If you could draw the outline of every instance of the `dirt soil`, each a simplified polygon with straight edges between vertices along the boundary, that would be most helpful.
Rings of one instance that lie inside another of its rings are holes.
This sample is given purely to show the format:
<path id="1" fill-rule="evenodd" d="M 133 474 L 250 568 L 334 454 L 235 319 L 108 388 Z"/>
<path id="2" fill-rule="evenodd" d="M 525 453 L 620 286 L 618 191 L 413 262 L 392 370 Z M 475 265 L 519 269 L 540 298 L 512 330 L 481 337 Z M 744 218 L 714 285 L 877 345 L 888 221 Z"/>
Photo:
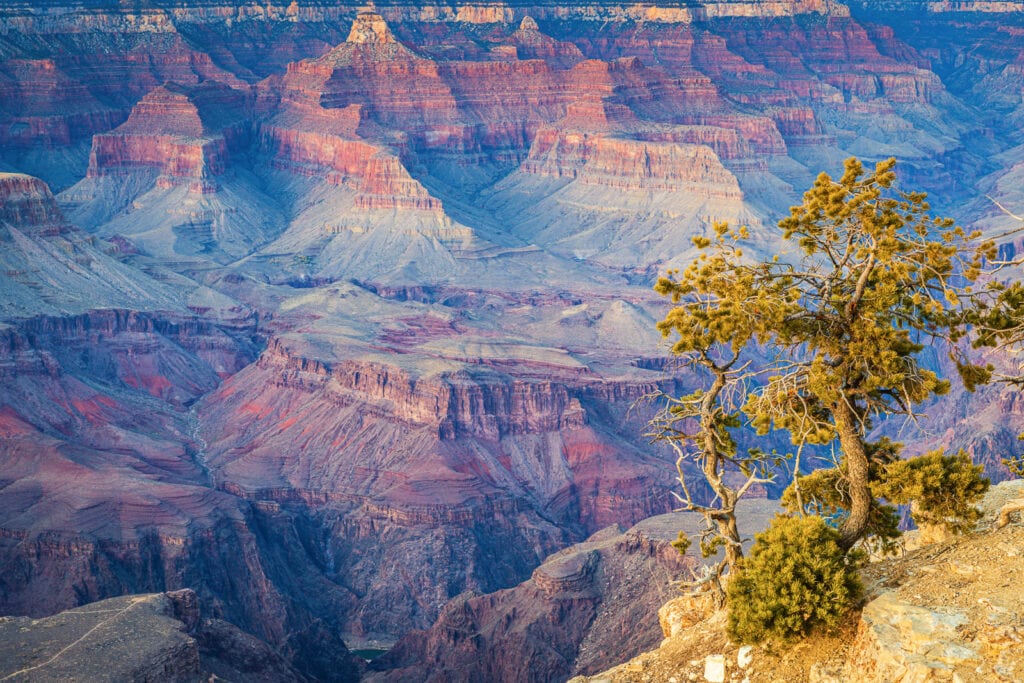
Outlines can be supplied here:
<path id="1" fill-rule="evenodd" d="M 1012 481 L 993 488 L 982 503 L 984 515 L 975 533 L 903 552 L 900 556 L 870 563 L 861 571 L 866 593 L 865 604 L 886 592 L 894 592 L 899 601 L 930 610 L 959 610 L 968 621 L 956 631 L 961 642 L 977 649 L 983 658 L 980 666 L 955 667 L 960 681 L 1024 681 L 1024 531 L 1020 513 L 1003 529 L 992 528 L 1001 506 L 1009 500 L 1024 498 L 1024 481 Z M 658 648 L 606 672 L 590 677 L 573 679 L 573 683 L 680 683 L 705 680 L 705 656 L 724 654 L 728 668 L 725 680 L 735 683 L 798 683 L 810 681 L 858 680 L 856 672 L 842 669 L 856 641 L 861 610 L 854 610 L 834 633 L 817 633 L 794 645 L 765 645 L 754 648 L 752 662 L 744 669 L 737 665 L 738 646 L 729 643 L 725 633 L 725 615 L 721 612 L 667 640 Z M 920 541 L 918 531 L 905 535 L 905 546 L 910 549 Z M 942 680 L 946 672 L 940 671 L 933 680 Z"/>

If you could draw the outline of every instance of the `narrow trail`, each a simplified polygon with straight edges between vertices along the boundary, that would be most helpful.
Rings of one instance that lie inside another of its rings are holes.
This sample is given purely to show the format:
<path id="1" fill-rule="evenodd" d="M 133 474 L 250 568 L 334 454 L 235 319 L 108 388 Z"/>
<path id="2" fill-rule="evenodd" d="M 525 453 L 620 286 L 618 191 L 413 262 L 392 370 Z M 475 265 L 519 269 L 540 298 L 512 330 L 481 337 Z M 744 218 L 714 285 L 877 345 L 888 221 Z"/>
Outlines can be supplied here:
<path id="1" fill-rule="evenodd" d="M 45 667 L 51 665 L 66 653 L 87 638 L 98 629 L 114 621 L 122 616 L 142 602 L 147 598 L 135 598 L 128 606 L 120 610 L 98 610 L 85 613 L 88 614 L 94 614 L 104 612 L 114 612 L 113 616 L 103 620 L 96 624 L 77 639 L 56 653 L 48 660 L 42 663 L 13 672 L 0 679 L 0 681 L 6 681 L 14 678 Z"/>

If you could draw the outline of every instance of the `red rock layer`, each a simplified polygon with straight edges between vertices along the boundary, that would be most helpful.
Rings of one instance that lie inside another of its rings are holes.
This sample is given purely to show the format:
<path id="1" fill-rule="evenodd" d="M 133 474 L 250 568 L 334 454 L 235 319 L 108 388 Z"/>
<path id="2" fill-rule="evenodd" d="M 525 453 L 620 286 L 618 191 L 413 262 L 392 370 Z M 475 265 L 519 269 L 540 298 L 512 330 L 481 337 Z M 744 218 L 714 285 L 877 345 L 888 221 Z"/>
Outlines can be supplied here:
<path id="1" fill-rule="evenodd" d="M 192 88 L 175 85 L 158 87 L 145 96 L 133 109 L 127 121 L 112 132 L 94 136 L 87 177 L 132 173 L 133 169 L 148 168 L 159 170 L 162 187 L 186 182 L 194 192 L 211 192 L 217 189 L 214 177 L 227 172 L 231 150 L 236 150 L 247 142 L 246 102 L 243 94 L 220 84 L 206 84 Z"/>
<path id="2" fill-rule="evenodd" d="M 34 318 L 0 331 L 0 480 L 0 562 L 10 570 L 0 573 L 0 613 L 40 616 L 115 595 L 192 587 L 208 601 L 209 615 L 224 618 L 275 644 L 279 651 L 316 678 L 329 680 L 333 649 L 343 653 L 338 615 L 353 608 L 351 594 L 325 578 L 302 548 L 306 529 L 293 517 L 269 512 L 212 487 L 186 405 L 217 384 L 220 372 L 233 373 L 253 358 L 252 322 L 233 325 L 120 311 L 104 311 L 66 318 Z M 295 581 L 311 587 L 307 596 L 291 595 Z"/>
<path id="3" fill-rule="evenodd" d="M 454 510 L 477 507 L 485 500 L 516 499 L 512 491 L 529 490 L 545 501 L 545 510 L 591 529 L 622 519 L 633 520 L 663 510 L 668 501 L 655 490 L 671 484 L 660 460 L 644 452 L 646 448 L 606 440 L 604 422 L 592 424 L 587 404 L 611 404 L 626 410 L 634 400 L 656 388 L 647 383 L 515 378 L 488 371 L 420 378 L 391 366 L 347 361 L 333 366 L 291 355 L 281 343 L 274 343 L 255 366 L 228 381 L 209 401 L 211 462 L 221 479 L 261 497 L 271 490 L 290 489 L 348 504 L 364 499 L 394 510 L 418 511 L 440 523 Z"/>
<path id="4" fill-rule="evenodd" d="M 742 194 L 736 179 L 721 163 L 714 151 L 708 147 L 667 142 L 649 142 L 551 129 L 538 132 L 528 158 L 520 168 L 526 173 L 559 178 L 566 177 L 576 179 L 583 183 L 623 190 L 684 191 L 701 196 L 741 200 Z"/>
<path id="5" fill-rule="evenodd" d="M 256 365 L 275 378 L 275 383 L 282 387 L 303 386 L 313 377 L 329 386 L 337 404 L 378 404 L 396 418 L 413 424 L 432 427 L 438 439 L 448 440 L 464 436 L 497 439 L 507 436 L 582 428 L 586 419 L 578 399 L 571 396 L 566 386 L 550 381 L 502 381 L 480 382 L 457 374 L 450 377 L 417 379 L 408 372 L 392 366 L 348 361 L 331 366 L 292 355 L 280 340 L 273 340 Z M 652 388 L 646 385 L 631 386 L 624 396 L 611 396 L 617 384 L 599 383 L 603 398 L 630 401 Z"/>
<path id="6" fill-rule="evenodd" d="M 166 81 L 194 84 L 211 79 L 242 86 L 242 82 L 232 73 L 214 64 L 214 59 L 203 49 L 197 49 L 174 31 L 173 24 L 163 15 L 158 26 L 149 24 L 139 15 L 124 16 L 119 12 L 88 11 L 81 8 L 68 8 L 55 12 L 37 7 L 25 15 L 12 6 L 0 19 L 6 47 L 0 55 L 0 149 L 9 153 L 37 149 L 66 149 L 88 141 L 93 134 L 107 132 L 123 121 L 134 104 L 145 94 Z M 82 174 L 76 151 L 70 159 L 57 158 L 69 167 L 64 173 Z M 34 173 L 47 175 L 41 168 L 33 168 Z"/>
<path id="7" fill-rule="evenodd" d="M 41 146 L 49 149 L 69 145 L 100 131 L 108 130 L 123 120 L 125 111 L 104 107 L 93 95 L 84 83 L 71 79 L 61 70 L 53 59 L 12 59 L 0 64 L 0 116 L 3 123 L 0 127 L 0 145 L 9 150 Z"/>
<path id="8" fill-rule="evenodd" d="M 392 650 L 371 665 L 370 681 L 395 681 L 461 679 L 509 682 L 563 680 L 575 674 L 597 672 L 658 644 L 662 634 L 656 617 L 658 608 L 671 594 L 665 583 L 649 580 L 649 576 L 668 577 L 680 575 L 690 564 L 666 541 L 652 539 L 640 531 L 623 534 L 613 527 L 584 542 L 552 555 L 523 583 L 511 589 L 481 596 L 462 595 L 447 604 L 431 630 L 413 633 L 402 639 Z M 528 660 L 528 668 L 518 665 Z"/>
<path id="9" fill-rule="evenodd" d="M 842 108 L 846 104 L 855 108 L 869 101 L 903 104 L 928 104 L 942 87 L 936 76 L 919 68 L 916 63 L 897 62 L 880 53 L 868 34 L 855 20 L 836 17 L 825 26 L 803 21 L 774 21 L 758 27 L 736 24 L 721 38 L 702 40 L 697 58 L 702 69 L 720 79 L 726 89 L 740 93 L 747 92 L 751 103 L 763 103 L 766 95 L 790 107 L 809 104 L 822 104 Z M 758 93 L 758 81 L 770 88 L 767 92 Z M 738 59 L 750 66 L 743 70 L 735 68 Z M 727 49 L 731 58 L 723 61 L 722 54 Z M 803 134 L 816 134 L 806 125 Z"/>
<path id="10" fill-rule="evenodd" d="M 771 118 L 738 114 L 724 101 L 708 78 L 691 69 L 682 74 L 669 76 L 663 71 L 647 68 L 635 57 L 608 61 L 571 59 L 572 69 L 561 70 L 547 59 L 459 61 L 426 59 L 398 41 L 377 15 L 365 14 L 355 24 L 349 40 L 321 58 L 291 65 L 281 84 L 283 100 L 331 110 L 361 104 L 364 116 L 386 129 L 403 131 L 415 152 L 471 152 L 483 149 L 498 159 L 519 159 L 528 149 L 537 131 L 567 116 L 589 127 L 607 125 L 608 106 L 619 107 L 612 115 L 619 127 L 636 123 L 637 114 L 653 120 L 735 128 L 758 153 L 783 154 L 786 148 Z M 551 47 L 528 20 L 511 38 L 512 42 L 536 38 Z M 607 98 L 615 99 L 600 111 L 595 103 Z M 578 53 L 575 46 L 562 56 Z"/>
<path id="11" fill-rule="evenodd" d="M 40 179 L 22 174 L 0 173 L 0 223 L 7 223 L 17 228 L 38 234 L 51 235 L 61 234 L 66 223 L 48 186 Z"/>
<path id="12" fill-rule="evenodd" d="M 359 138 L 357 132 L 363 120 L 363 106 L 352 105 L 343 109 L 324 109 L 317 106 L 289 102 L 282 113 L 259 127 L 259 145 L 270 156 L 275 167 L 303 175 L 319 177 L 334 185 L 344 185 L 357 191 L 356 207 L 363 210 L 375 209 L 428 211 L 443 217 L 443 205 L 411 176 L 399 158 L 386 149 Z"/>
<path id="13" fill-rule="evenodd" d="M 410 176 L 407 169 L 397 157 L 384 153 L 378 153 L 367 161 L 362 171 L 362 182 L 359 189 L 360 193 L 356 198 L 356 207 L 363 210 L 382 209 L 391 209 L 425 211 L 433 212 L 443 217 L 442 205 L 439 200 L 431 196 L 424 186 Z"/>
<path id="14" fill-rule="evenodd" d="M 585 59 L 578 47 L 571 42 L 558 40 L 541 32 L 536 22 L 532 17 L 526 16 L 520 23 L 518 30 L 510 36 L 510 41 L 515 47 L 515 56 L 521 59 L 541 59 L 550 64 L 559 66 L 563 68 L 571 66 Z"/>

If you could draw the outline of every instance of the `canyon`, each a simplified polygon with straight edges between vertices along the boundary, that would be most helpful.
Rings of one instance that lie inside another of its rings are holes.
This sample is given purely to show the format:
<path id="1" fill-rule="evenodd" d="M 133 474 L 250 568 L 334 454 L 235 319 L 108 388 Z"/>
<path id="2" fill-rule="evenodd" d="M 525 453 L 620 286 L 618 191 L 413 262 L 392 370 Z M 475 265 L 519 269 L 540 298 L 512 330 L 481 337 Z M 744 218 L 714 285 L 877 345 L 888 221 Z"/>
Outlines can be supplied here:
<path id="1" fill-rule="evenodd" d="M 837 173 L 844 157 L 898 158 L 901 188 L 928 191 L 934 212 L 994 236 L 1016 226 L 1023 163 L 1024 4 L 956 3 L 802 0 L 624 4 L 613 3 L 348 4 L 315 0 L 253 5 L 220 0 L 120 4 L 86 0 L 48 0 L 0 8 L 0 573 L 0 614 L 37 619 L 117 596 L 191 590 L 213 630 L 181 632 L 185 649 L 252 638 L 280 673 L 322 680 L 449 680 L 469 671 L 503 680 L 552 680 L 599 671 L 658 644 L 656 613 L 671 579 L 690 569 L 649 521 L 675 507 L 675 453 L 644 435 L 659 393 L 678 395 L 695 386 L 690 370 L 674 365 L 655 325 L 669 308 L 650 288 L 657 276 L 694 258 L 693 240 L 719 221 L 748 225 L 754 254 L 779 254 L 778 221 L 820 171 Z M 916 424 L 879 427 L 917 449 L 966 446 L 996 480 L 1008 476 L 999 459 L 1021 452 L 1024 410 L 1018 389 L 996 385 L 972 394 L 956 388 Z M 537 667 L 512 666 L 514 652 L 532 652 Z M 1005 238 L 999 252 L 1012 259 L 1022 244 Z M 359 650 L 391 650 L 367 666 Z M 786 450 L 785 437 L 757 444 Z M 778 495 L 781 481 L 755 495 Z"/>

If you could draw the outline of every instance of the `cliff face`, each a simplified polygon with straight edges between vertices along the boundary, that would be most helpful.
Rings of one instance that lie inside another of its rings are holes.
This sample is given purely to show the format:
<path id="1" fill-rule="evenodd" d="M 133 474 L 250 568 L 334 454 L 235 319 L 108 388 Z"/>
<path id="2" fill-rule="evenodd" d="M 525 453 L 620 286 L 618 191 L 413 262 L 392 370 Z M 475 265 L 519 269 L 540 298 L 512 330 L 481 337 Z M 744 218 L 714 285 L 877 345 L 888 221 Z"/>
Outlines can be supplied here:
<path id="1" fill-rule="evenodd" d="M 246 103 L 242 93 L 219 84 L 209 84 L 192 88 L 169 84 L 152 90 L 134 107 L 127 121 L 112 132 L 94 136 L 87 177 L 94 178 L 106 175 L 126 175 L 138 167 L 158 169 L 160 176 L 157 182 L 167 186 L 182 182 L 188 183 L 191 192 L 214 192 L 217 188 L 214 177 L 225 173 L 230 163 L 230 149 L 239 150 L 247 140 Z"/>
<path id="2" fill-rule="evenodd" d="M 365 680 L 378 681 L 442 680 L 448 678 L 467 678 L 500 681 L 547 681 L 564 679 L 575 673 L 598 671 L 621 658 L 622 653 L 637 652 L 656 643 L 661 636 L 656 617 L 657 606 L 671 594 L 667 579 L 680 573 L 689 565 L 663 536 L 665 530 L 654 521 L 624 534 L 614 527 L 603 530 L 586 541 L 548 557 L 524 584 L 484 596 L 462 595 L 448 603 L 429 632 L 414 632 L 401 640 L 391 651 L 371 664 L 373 671 Z"/>
<path id="3" fill-rule="evenodd" d="M 2 174 L 0 178 L 0 221 L 20 229 L 43 236 L 56 236 L 62 233 L 66 224 L 49 188 L 38 178 L 21 174 Z"/>
<path id="4" fill-rule="evenodd" d="M 165 593 L 132 595 L 106 600 L 41 619 L 9 618 L 0 623 L 0 630 L 3 634 L 3 662 L 1 672 L 13 680 L 81 678 L 140 680 L 196 680 L 213 676 L 229 676 L 264 681 L 301 681 L 306 679 L 266 643 L 244 633 L 226 622 L 203 616 L 206 608 L 193 590 L 184 589 Z M 337 671 L 336 680 L 352 680 L 357 674 L 358 668 L 353 661 Z"/>
<path id="5" fill-rule="evenodd" d="M 723 166 L 715 154 L 706 147 L 685 145 L 669 142 L 652 142 L 618 139 L 566 131 L 546 130 L 538 134 L 523 170 L 527 173 L 558 178 L 577 178 L 581 183 L 621 190 L 646 190 L 677 191 L 723 199 L 740 200 L 742 196 L 736 179 Z"/>
<path id="6" fill-rule="evenodd" d="M 181 310 L 170 290 L 147 276 L 119 262 L 106 253 L 98 242 L 66 221 L 48 186 L 38 178 L 22 174 L 0 173 L 0 303 L 0 314 L 4 317 L 22 317 L 44 314 L 53 315 L 82 313 L 96 307 L 133 307 L 146 310 L 164 309 Z"/>
<path id="7" fill-rule="evenodd" d="M 258 363 L 232 377 L 202 402 L 207 461 L 217 486 L 246 498 L 305 508 L 329 525 L 329 574 L 361 596 L 358 609 L 348 615 L 348 629 L 361 636 L 399 635 L 408 624 L 429 627 L 443 603 L 463 590 L 490 591 L 522 581 L 543 556 L 580 534 L 618 520 L 634 521 L 668 509 L 664 493 L 671 484 L 664 462 L 612 437 L 617 414 L 653 385 L 589 386 L 587 382 L 531 378 L 481 371 L 425 376 L 385 364 L 349 361 L 332 364 L 295 357 L 283 343 L 273 341 Z M 589 418 L 585 405 L 599 402 L 615 409 L 609 414 Z M 438 552 L 453 558 L 441 564 L 428 559 Z"/>
<path id="8" fill-rule="evenodd" d="M 228 261 L 262 250 L 268 259 L 285 251 L 302 257 L 287 276 L 413 284 L 416 278 L 451 281 L 459 259 L 532 243 L 562 256 L 595 258 L 608 268 L 646 271 L 687 250 L 688 238 L 716 220 L 745 221 L 766 244 L 773 239 L 759 217 L 783 211 L 818 168 L 849 152 L 870 156 L 885 147 L 908 162 L 908 180 L 958 204 L 977 191 L 958 186 L 964 171 L 980 171 L 1003 143 L 981 134 L 982 144 L 963 142 L 988 124 L 972 107 L 972 73 L 993 81 L 996 111 L 1013 111 L 1014 47 L 975 47 L 988 16 L 972 5 L 969 38 L 949 40 L 943 53 L 924 36 L 961 35 L 951 15 L 934 6 L 916 23 L 880 11 L 862 22 L 842 4 L 810 2 L 751 3 L 728 2 L 679 7 L 602 3 L 561 8 L 524 4 L 447 7 L 386 4 L 374 11 L 334 5 L 237 7 L 231 4 L 157 5 L 131 13 L 54 4 L 34 13 L 13 6 L 3 19 L 12 41 L 0 83 L 11 95 L 3 128 L 23 142 L 8 147 L 8 162 L 50 174 L 61 187 L 83 174 L 81 145 L 94 133 L 84 181 L 64 194 L 74 220 L 107 237 L 123 235 L 153 253 Z M 25 150 L 25 131 L 61 152 L 68 164 L 40 164 L 36 148 Z M 299 180 L 322 177 L 337 189 L 327 193 Z M 122 75 L 115 85 L 102 55 L 111 53 Z M 630 219 L 642 209 L 642 231 Z M 206 198 L 183 197 L 180 187 Z M 135 62 L 121 54 L 149 55 Z M 110 131 L 131 110 L 128 122 Z M 593 135 L 575 143 L 577 132 Z"/>
<path id="9" fill-rule="evenodd" d="M 53 59 L 13 59 L 6 61 L 0 73 L 0 94 L 9 124 L 0 129 L 0 142 L 6 150 L 26 149 L 36 146 L 52 149 L 66 147 L 90 138 L 94 133 L 108 130 L 124 119 L 124 112 L 118 109 L 104 106 L 84 83 L 77 81 L 64 72 Z"/>
<path id="10" fill-rule="evenodd" d="M 775 222 L 821 169 L 835 173 L 843 156 L 898 157 L 905 187 L 930 191 L 935 210 L 996 234 L 1010 227 L 984 194 L 1019 212 L 1023 13 L 1004 3 L 921 4 L 913 14 L 883 3 L 788 2 L 407 4 L 174 2 L 106 3 L 6 2 L 0 13 L 0 168 L 34 173 L 54 187 L 17 172 L 0 175 L 0 559 L 0 611 L 42 614 L 122 593 L 192 586 L 213 613 L 264 640 L 312 677 L 344 668 L 342 640 L 389 645 L 416 627 L 379 675 L 413 679 L 469 667 L 484 677 L 505 675 L 517 647 L 536 656 L 538 673 L 560 676 L 605 665 L 614 649 L 605 634 L 626 633 L 615 613 L 644 621 L 615 583 L 635 587 L 638 606 L 649 599 L 632 576 L 673 566 L 655 541 L 599 539 L 538 569 L 546 556 L 611 524 L 628 524 L 671 507 L 674 456 L 641 437 L 650 407 L 641 397 L 690 388 L 687 372 L 668 363 L 655 324 L 666 308 L 649 290 L 655 275 L 692 257 L 692 239 L 720 220 L 749 226 L 756 254 L 780 254 Z M 928 445 L 966 445 L 988 465 L 1015 452 L 1020 400 L 994 389 L 935 405 Z"/>
<path id="11" fill-rule="evenodd" d="M 261 508 L 214 489 L 204 461 L 203 445 L 196 435 L 196 415 L 184 408 L 251 359 L 255 345 L 252 323 L 213 324 L 187 317 L 107 311 L 66 318 L 34 318 L 3 332 L 0 354 L 3 475 L 6 484 L 0 498 L 0 553 L 9 569 L 0 580 L 0 602 L 4 613 L 40 616 L 120 594 L 194 587 L 214 618 L 225 619 L 270 642 L 307 674 L 328 679 L 347 656 L 335 616 L 352 606 L 351 593 L 325 580 L 317 566 L 321 559 L 300 550 L 311 532 L 305 519 Z M 300 584 L 320 585 L 303 599 Z"/>
<path id="12" fill-rule="evenodd" d="M 607 681 L 630 683 L 644 681 L 667 682 L 684 676 L 692 680 L 735 680 L 742 677 L 756 683 L 780 680 L 806 680 L 824 683 L 905 683 L 909 682 L 1018 680 L 1024 660 L 1019 621 L 1024 606 L 1011 578 L 1024 568 L 1018 548 L 1024 530 L 1018 517 L 1024 505 L 1024 484 L 1018 480 L 992 487 L 978 506 L 984 514 L 976 530 L 963 536 L 921 546 L 919 532 L 910 532 L 905 539 L 908 549 L 904 555 L 871 563 L 861 570 L 867 601 L 832 632 L 813 632 L 801 641 L 781 647 L 751 646 L 739 648 L 725 637 L 725 611 L 702 615 L 695 613 L 688 598 L 678 598 L 661 607 L 665 639 L 659 647 L 596 675 L 573 678 L 572 683 Z M 1006 516 L 1000 513 L 1007 508 L 1015 511 Z"/>

